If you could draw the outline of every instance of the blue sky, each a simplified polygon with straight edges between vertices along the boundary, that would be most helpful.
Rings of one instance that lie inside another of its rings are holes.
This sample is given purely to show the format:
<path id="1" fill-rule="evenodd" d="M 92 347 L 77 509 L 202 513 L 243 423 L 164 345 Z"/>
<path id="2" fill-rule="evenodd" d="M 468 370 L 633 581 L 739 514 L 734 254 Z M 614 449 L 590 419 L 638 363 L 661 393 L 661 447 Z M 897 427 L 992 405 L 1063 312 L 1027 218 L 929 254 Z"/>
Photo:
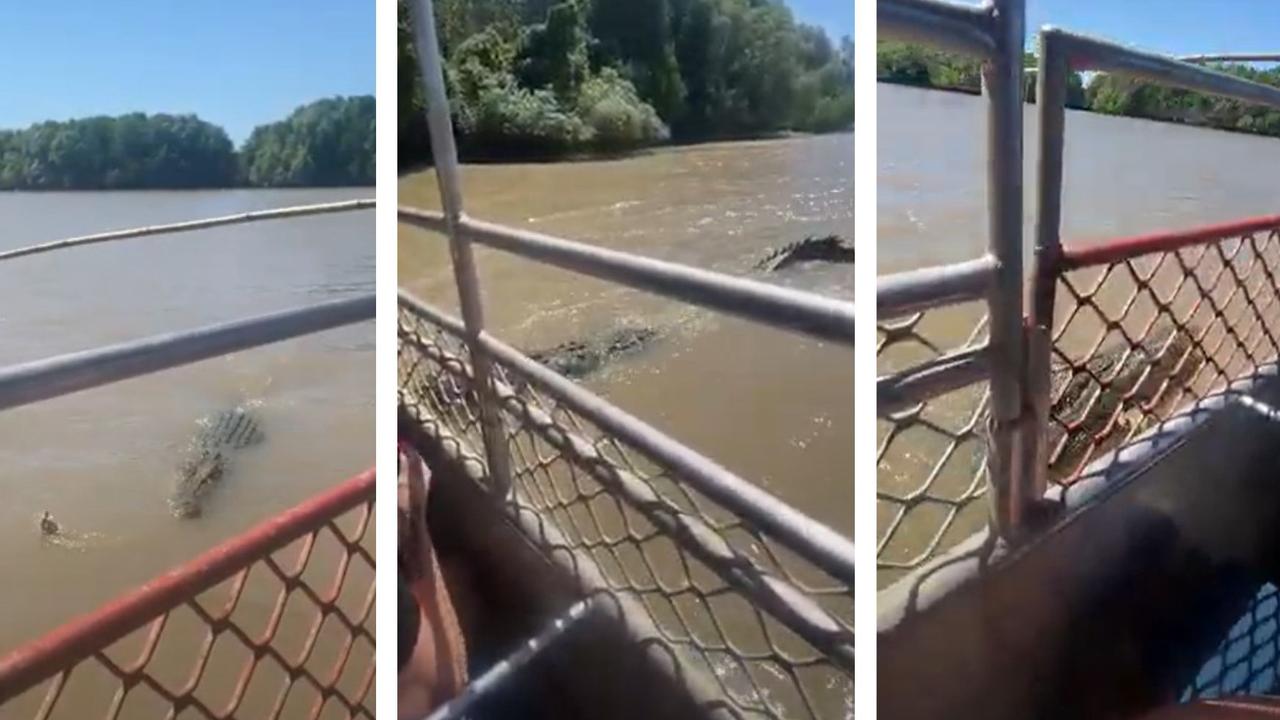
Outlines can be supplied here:
<path id="1" fill-rule="evenodd" d="M 833 41 L 838 42 L 843 35 L 853 35 L 854 27 L 854 0 L 787 0 L 795 18 L 799 21 L 812 25 L 817 25 L 824 28 Z M 873 0 L 857 0 L 861 2 L 868 2 Z"/>
<path id="2" fill-rule="evenodd" d="M 0 128 L 24 127 L 36 121 L 136 111 L 194 113 L 225 128 L 235 143 L 242 141 L 255 125 L 280 119 L 305 102 L 332 95 L 373 94 L 375 85 L 375 27 L 374 0 L 6 0 L 0 30 Z"/>
<path id="3" fill-rule="evenodd" d="M 1028 0 L 1028 30 L 1030 36 L 1043 25 L 1048 24 L 1099 36 L 1143 49 L 1178 55 L 1200 53 L 1261 51 L 1280 52 L 1280 3 L 1275 0 L 1091 0 Z"/>

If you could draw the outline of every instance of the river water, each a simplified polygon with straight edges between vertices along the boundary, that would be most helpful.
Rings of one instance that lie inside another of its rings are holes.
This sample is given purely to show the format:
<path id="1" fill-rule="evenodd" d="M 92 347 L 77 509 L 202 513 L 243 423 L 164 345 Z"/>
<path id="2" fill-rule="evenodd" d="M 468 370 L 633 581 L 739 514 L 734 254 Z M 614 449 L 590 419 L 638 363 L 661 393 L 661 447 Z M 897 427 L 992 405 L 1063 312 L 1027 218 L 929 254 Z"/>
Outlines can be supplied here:
<path id="1" fill-rule="evenodd" d="M 0 413 L 0 655 L 32 638 L 373 464 L 373 324 L 362 323 Z M 373 212 L 361 212 L 236 226 L 80 248 L 0 264 L 0 366 L 372 291 L 374 280 Z M 368 188 L 331 190 L 158 192 L 0 193 L 0 250 L 74 235 L 272 208 L 369 196 Z M 177 520 L 166 505 L 176 470 L 201 417 L 247 402 L 260 414 L 265 441 L 239 454 L 198 520 Z M 36 520 L 45 509 L 61 524 L 72 541 L 54 544 L 42 539 Z M 82 709 L 101 710 L 107 698 L 99 696 Z"/>
<path id="2" fill-rule="evenodd" d="M 477 252 L 488 322 L 498 336 L 527 352 L 625 325 L 648 325 L 659 329 L 659 339 L 642 353 L 616 361 L 584 383 L 622 407 L 844 533 L 852 533 L 853 473 L 853 355 L 846 349 L 699 310 L 480 248 Z M 466 165 L 462 172 L 466 210 L 474 216 L 589 243 L 737 275 L 748 275 L 767 249 L 812 235 L 838 234 L 853 239 L 853 136 L 847 134 L 663 149 L 629 158 L 548 164 Z M 398 274 L 401 286 L 457 315 L 457 302 L 446 244 L 442 237 L 401 225 Z M 853 265 L 797 265 L 768 279 L 794 287 L 852 300 Z M 434 174 L 427 169 L 401 178 L 399 203 L 423 207 L 439 207 Z"/>
<path id="3" fill-rule="evenodd" d="M 1161 230 L 1174 230 L 1276 212 L 1276 194 L 1269 175 L 1280 161 L 1280 143 L 1275 139 L 1068 110 L 1066 121 L 1062 234 L 1064 244 L 1091 243 L 1118 236 Z M 986 242 L 985 151 L 985 101 L 968 95 L 881 84 L 877 86 L 877 271 L 881 274 L 979 257 Z M 918 485 L 942 447 L 938 438 L 922 433 L 895 448 L 879 465 L 879 488 L 900 493 Z M 935 529 L 943 509 L 921 505 L 887 550 L 890 557 L 903 560 L 925 545 Z M 980 317 L 981 309 L 973 304 L 957 310 L 929 313 L 927 331 L 945 347 L 954 347 L 968 335 Z M 1034 176 L 1037 129 L 1033 106 L 1027 105 L 1025 117 L 1024 220 L 1028 273 L 1035 218 Z M 985 520 L 985 510 L 979 501 L 953 527 L 948 543 L 973 531 Z M 937 408 L 955 427 L 963 423 L 975 398 L 973 393 L 959 393 L 952 407 Z M 940 493 L 955 497 L 971 476 L 967 467 L 942 472 Z M 907 355 L 880 357 L 880 373 L 904 365 Z M 882 501 L 879 514 L 882 533 L 892 512 Z M 896 573 L 881 573 L 882 582 Z"/>

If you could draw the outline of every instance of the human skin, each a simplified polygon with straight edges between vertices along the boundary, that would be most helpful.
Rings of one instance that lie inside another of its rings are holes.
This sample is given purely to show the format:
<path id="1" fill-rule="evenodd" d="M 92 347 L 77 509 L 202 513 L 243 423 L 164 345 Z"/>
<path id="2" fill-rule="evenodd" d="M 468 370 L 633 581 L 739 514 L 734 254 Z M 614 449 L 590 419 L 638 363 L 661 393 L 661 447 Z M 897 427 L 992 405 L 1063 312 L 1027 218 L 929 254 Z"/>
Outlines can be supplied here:
<path id="1" fill-rule="evenodd" d="M 418 633 L 413 653 L 398 674 L 398 717 L 402 720 L 417 720 L 459 693 L 466 682 L 466 646 L 450 596 L 427 529 L 426 506 L 430 475 L 420 457 L 411 449 L 402 447 L 400 455 L 399 491 L 400 525 L 399 569 L 418 606 Z"/>

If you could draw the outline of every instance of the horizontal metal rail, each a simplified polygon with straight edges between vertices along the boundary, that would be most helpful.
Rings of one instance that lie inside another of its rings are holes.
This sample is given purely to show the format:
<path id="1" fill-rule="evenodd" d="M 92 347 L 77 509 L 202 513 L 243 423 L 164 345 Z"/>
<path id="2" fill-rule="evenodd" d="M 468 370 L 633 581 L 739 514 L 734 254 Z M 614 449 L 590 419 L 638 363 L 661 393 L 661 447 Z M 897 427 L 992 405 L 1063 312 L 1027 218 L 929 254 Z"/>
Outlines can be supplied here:
<path id="1" fill-rule="evenodd" d="M 1024 387 L 1025 404 L 1034 409 L 1023 433 L 1023 461 L 1028 481 L 1019 499 L 1023 503 L 1035 502 L 1047 489 L 1052 353 L 1051 341 L 1056 315 L 1055 308 L 1061 274 L 1076 268 L 1118 262 L 1150 252 L 1165 252 L 1230 236 L 1275 229 L 1280 218 L 1270 217 L 1185 231 L 1153 233 L 1085 247 L 1064 248 L 1061 241 L 1066 99 L 1070 71 L 1100 71 L 1280 110 L 1280 89 L 1187 62 L 1224 59 L 1228 56 L 1200 55 L 1181 60 L 1052 27 L 1040 32 L 1036 110 L 1040 127 L 1037 174 L 1036 267 L 1032 275 L 1028 329 L 1029 362 Z"/>
<path id="2" fill-rule="evenodd" d="M 965 348 L 939 357 L 932 360 L 877 379 L 877 415 L 885 416 L 926 401 L 935 397 L 990 378 L 989 347 L 985 343 L 981 347 Z"/>
<path id="3" fill-rule="evenodd" d="M 375 295 L 368 295 L 332 301 L 189 330 L 165 334 L 31 362 L 0 369 L 0 411 L 65 395 L 222 355 L 375 318 Z"/>
<path id="4" fill-rule="evenodd" d="M 1242 63 L 1253 62 L 1280 62 L 1280 53 L 1228 53 L 1224 54 L 1204 54 L 1186 55 L 1179 58 L 1185 62 L 1195 63 L 1210 62 L 1238 62 Z"/>
<path id="5" fill-rule="evenodd" d="M 74 619 L 44 636 L 17 649 L 0 659 L 0 705 L 56 673 L 71 667 L 142 627 L 157 617 L 226 580 L 249 564 L 287 545 L 303 535 L 321 527 L 335 517 L 373 499 L 376 473 L 371 469 L 261 523 L 242 534 L 209 550 L 195 558 L 89 613 Z"/>
<path id="6" fill-rule="evenodd" d="M 877 278 L 876 298 L 878 319 L 886 320 L 947 305 L 977 300 L 986 300 L 995 282 L 999 264 L 993 256 L 989 254 L 974 260 L 901 272 Z"/>
<path id="7" fill-rule="evenodd" d="M 494 388 L 500 401 L 515 407 L 511 410 L 550 446 L 568 459 L 581 463 L 584 471 L 611 493 L 633 509 L 690 555 L 703 563 L 721 579 L 770 613 L 774 618 L 849 672 L 853 672 L 854 654 L 852 631 L 843 627 L 823 608 L 793 584 L 762 569 L 744 552 L 731 544 L 704 520 L 671 507 L 642 479 L 631 471 L 619 468 L 605 458 L 588 439 L 558 427 L 544 409 L 521 402 L 510 386 L 498 381 Z M 410 339 L 411 346 L 442 365 L 454 360 L 438 348 L 433 348 Z M 550 378 L 525 375 L 523 369 L 511 367 L 527 380 L 554 395 L 551 385 L 541 385 Z M 803 551 L 791 548 L 818 567 L 823 566 Z M 474 376 L 463 366 L 467 382 L 474 384 Z M 560 378 L 554 373 L 546 371 L 553 378 Z M 574 407 L 567 399 L 565 406 Z"/>
<path id="8" fill-rule="evenodd" d="M 463 718 L 476 704 L 490 693 L 512 679 L 514 675 L 526 667 L 582 623 L 594 606 L 592 597 L 575 602 L 567 611 L 556 618 L 542 631 L 529 639 L 506 657 L 469 683 L 458 696 L 438 708 L 428 716 L 425 720 L 450 720 Z"/>
<path id="9" fill-rule="evenodd" d="M 1016 500 L 1018 468 L 1015 439 L 1024 409 L 1021 396 L 1026 357 L 1023 321 L 1022 174 L 1025 0 L 987 0 L 980 5 L 951 3 L 938 0 L 877 0 L 877 27 L 882 37 L 895 37 L 981 58 L 982 92 L 986 104 L 988 257 L 885 279 L 877 285 L 878 316 L 884 318 L 980 298 L 988 303 L 989 343 L 983 354 L 991 387 L 989 424 L 990 450 L 987 456 L 992 522 L 1002 539 L 1012 537 L 1022 523 Z M 900 388 L 925 392 L 932 388 L 945 388 L 975 375 L 978 365 L 968 358 L 945 369 L 926 368 L 905 387 L 902 376 L 877 389 L 887 391 L 890 400 Z"/>
<path id="10" fill-rule="evenodd" d="M 142 227 L 67 238 L 0 252 L 0 261 L 8 260 L 75 247 L 121 240 L 166 234 L 176 234 L 223 226 L 256 222 L 371 209 L 375 206 L 375 199 L 356 199 L 346 201 L 255 211 L 226 216 L 168 224 Z"/>
<path id="11" fill-rule="evenodd" d="M 949 50 L 985 58 L 995 57 L 999 44 L 995 36 L 996 30 L 990 5 L 963 5 L 935 0 L 880 0 L 877 4 L 877 31 L 880 36 L 933 44 Z"/>
<path id="12" fill-rule="evenodd" d="M 1280 109 L 1280 88 L 1249 80 L 1159 54 L 1135 49 L 1086 35 L 1055 28 L 1046 28 L 1042 34 L 1055 36 L 1072 69 L 1120 73 L 1139 79 L 1189 90 Z"/>
<path id="13" fill-rule="evenodd" d="M 557 526 L 537 511 L 519 502 L 511 502 L 509 516 L 518 531 L 544 551 L 553 567 L 566 572 L 582 594 L 598 598 L 593 610 L 618 622 L 629 639 L 640 647 L 667 643 L 667 635 L 655 624 L 652 609 L 636 594 L 617 593 L 615 582 L 605 577 L 595 556 L 571 542 Z M 462 474 L 481 488 L 490 485 L 483 457 L 470 450 L 445 424 L 424 417 L 413 408 L 404 406 L 403 389 L 400 389 L 401 412 L 416 423 L 407 431 L 416 443 L 426 439 L 436 446 L 445 460 L 456 465 Z M 664 676 L 684 687 L 700 706 L 715 706 L 722 703 L 721 684 L 706 665 L 697 661 L 688 645 L 668 645 L 668 656 L 654 664 Z"/>
<path id="14" fill-rule="evenodd" d="M 610 281 L 787 330 L 853 347 L 854 340 L 854 303 L 696 268 L 476 220 L 463 215 L 455 228 L 476 243 L 575 272 Z M 400 221 L 440 233 L 447 233 L 446 218 L 439 212 L 402 207 L 398 211 Z"/>
<path id="15" fill-rule="evenodd" d="M 737 515 L 838 580 L 852 586 L 855 578 L 854 546 L 850 541 L 774 496 L 575 383 L 561 376 L 486 333 L 479 336 L 480 346 L 489 354 L 603 429 L 645 453 L 659 464 L 677 474 L 693 488 Z M 399 304 L 458 338 L 465 337 L 463 323 L 402 290 Z"/>
<path id="16" fill-rule="evenodd" d="M 1280 215 L 1272 215 L 1178 231 L 1164 231 L 1113 239 L 1099 243 L 1081 246 L 1067 246 L 1062 248 L 1057 267 L 1059 272 L 1097 265 L 1112 264 L 1151 253 L 1170 252 L 1183 248 L 1256 233 L 1280 230 Z"/>

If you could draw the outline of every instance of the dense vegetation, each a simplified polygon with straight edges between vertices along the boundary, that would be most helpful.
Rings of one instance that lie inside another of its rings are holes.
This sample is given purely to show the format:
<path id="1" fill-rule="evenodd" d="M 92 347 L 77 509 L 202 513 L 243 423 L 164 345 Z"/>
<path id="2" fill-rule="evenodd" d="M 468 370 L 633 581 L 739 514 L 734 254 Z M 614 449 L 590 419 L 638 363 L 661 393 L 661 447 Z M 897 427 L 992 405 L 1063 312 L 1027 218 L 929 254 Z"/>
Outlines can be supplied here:
<path id="1" fill-rule="evenodd" d="M 1267 135 L 1280 136 L 1280 111 L 1107 74 L 1097 74 L 1086 87 L 1079 74 L 1074 72 L 1069 81 L 1068 106 L 1102 113 L 1174 122 Z M 980 91 L 979 63 L 966 57 L 899 42 L 882 42 L 877 47 L 877 77 L 881 81 L 976 93 Z M 1280 68 L 1262 69 L 1240 64 L 1216 64 L 1211 66 L 1219 71 L 1280 87 Z M 1034 101 L 1035 73 L 1028 72 L 1025 90 L 1028 101 Z M 1036 57 L 1030 53 L 1026 57 L 1026 67 L 1035 67 Z"/>
<path id="2" fill-rule="evenodd" d="M 853 127 L 853 45 L 847 37 L 837 48 L 821 29 L 796 23 L 782 0 L 440 0 L 434 5 L 459 151 L 467 157 L 552 156 L 581 151 L 619 151 L 669 140 L 685 141 L 766 135 L 787 130 L 825 132 Z M 430 157 L 423 96 L 408 10 L 400 3 L 399 60 L 399 145 L 401 161 L 414 162 Z"/>
<path id="3" fill-rule="evenodd" d="M 1100 75 L 1086 89 L 1089 108 L 1097 112 L 1155 119 L 1280 137 L 1280 111 L 1227 99 L 1209 96 L 1185 90 L 1154 85 L 1109 75 Z M 1217 70 L 1269 85 L 1280 86 L 1280 68 L 1261 69 L 1239 64 L 1214 64 Z"/>
<path id="4" fill-rule="evenodd" d="M 241 149 L 240 160 L 243 181 L 252 186 L 319 186 L 373 185 L 375 178 L 375 99 L 370 96 L 324 99 L 298 108 L 284 120 L 255 128 Z"/>
<path id="5" fill-rule="evenodd" d="M 226 187 L 244 184 L 259 186 L 370 185 L 374 183 L 374 98 L 368 97 L 326 99 L 298 108 L 286 120 L 256 128 L 238 154 L 223 129 L 195 116 L 135 113 L 116 117 L 99 116 L 62 122 L 42 122 L 23 130 L 0 131 L 0 190 L 117 189 Z"/>
<path id="6" fill-rule="evenodd" d="M 981 93 L 981 62 L 966 56 L 901 42 L 880 42 L 877 47 L 877 77 L 879 81 L 966 92 L 976 94 Z M 1067 107 L 1085 109 L 1087 101 L 1080 73 L 1072 72 L 1068 79 Z M 1035 73 L 1033 69 L 1025 74 L 1024 95 L 1031 102 L 1035 96 Z M 1027 52 L 1024 56 L 1024 68 L 1034 68 L 1038 62 L 1034 54 Z"/>

